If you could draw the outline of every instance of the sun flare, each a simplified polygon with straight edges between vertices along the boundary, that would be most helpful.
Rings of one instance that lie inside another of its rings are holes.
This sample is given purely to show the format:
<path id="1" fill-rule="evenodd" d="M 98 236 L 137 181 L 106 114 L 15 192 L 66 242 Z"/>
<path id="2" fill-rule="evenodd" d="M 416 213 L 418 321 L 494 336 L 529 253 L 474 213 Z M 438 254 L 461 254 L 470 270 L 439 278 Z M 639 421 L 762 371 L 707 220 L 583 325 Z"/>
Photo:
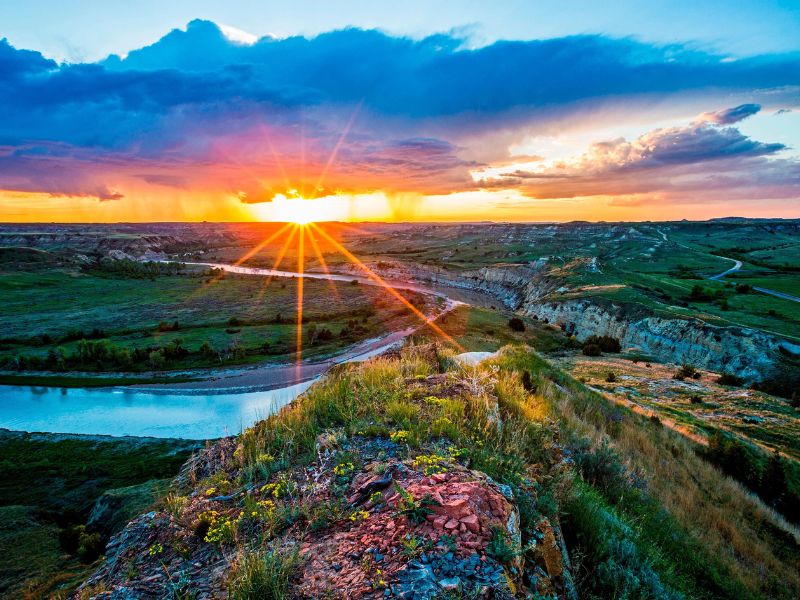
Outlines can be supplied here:
<path id="1" fill-rule="evenodd" d="M 288 197 L 283 194 L 276 194 L 270 202 L 253 205 L 253 211 L 258 219 L 264 221 L 272 221 L 292 223 L 300 225 L 306 225 L 312 222 L 346 220 L 347 216 L 347 209 L 342 200 L 335 196 L 312 199 L 295 196 Z"/>

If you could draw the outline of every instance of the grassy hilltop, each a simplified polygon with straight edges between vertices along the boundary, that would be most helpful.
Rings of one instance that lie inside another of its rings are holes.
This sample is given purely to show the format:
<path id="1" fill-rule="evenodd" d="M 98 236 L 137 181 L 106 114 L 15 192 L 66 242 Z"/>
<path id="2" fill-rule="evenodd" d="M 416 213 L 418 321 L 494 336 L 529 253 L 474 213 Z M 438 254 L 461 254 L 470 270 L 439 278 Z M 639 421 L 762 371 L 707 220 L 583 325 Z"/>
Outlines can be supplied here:
<path id="1" fill-rule="evenodd" d="M 458 367 L 448 353 L 426 344 L 362 364 L 340 366 L 288 408 L 240 435 L 210 447 L 189 462 L 156 513 L 136 519 L 80 594 L 86 598 L 113 589 L 142 593 L 169 584 L 181 598 L 197 592 L 241 598 L 333 597 L 347 584 L 353 597 L 471 597 L 490 585 L 498 597 L 562 597 L 613 598 L 795 598 L 800 591 L 798 539 L 790 526 L 743 487 L 710 465 L 689 440 L 654 420 L 614 404 L 550 364 L 528 347 L 514 345 L 475 370 Z M 389 473 L 394 483 L 376 487 Z"/>

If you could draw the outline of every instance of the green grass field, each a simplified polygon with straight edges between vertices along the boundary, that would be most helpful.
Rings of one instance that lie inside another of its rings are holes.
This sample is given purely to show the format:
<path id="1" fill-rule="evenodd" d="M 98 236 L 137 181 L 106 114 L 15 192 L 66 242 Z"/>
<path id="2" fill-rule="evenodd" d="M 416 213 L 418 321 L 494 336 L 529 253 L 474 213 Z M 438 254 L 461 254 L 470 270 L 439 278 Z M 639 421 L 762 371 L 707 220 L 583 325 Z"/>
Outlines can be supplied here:
<path id="1" fill-rule="evenodd" d="M 0 273 L 0 320 L 3 324 L 0 359 L 10 360 L 21 355 L 46 357 L 49 351 L 60 347 L 67 356 L 77 353 L 83 337 L 107 340 L 113 346 L 130 351 L 147 352 L 179 341 L 188 354 L 168 361 L 156 370 L 181 369 L 219 365 L 221 353 L 225 352 L 224 362 L 234 364 L 272 360 L 285 360 L 293 355 L 296 345 L 297 279 L 275 279 L 266 288 L 262 277 L 226 275 L 220 279 L 191 273 L 140 278 L 66 268 L 48 267 L 43 269 L 7 271 Z M 405 326 L 413 320 L 409 310 L 374 286 L 306 279 L 304 286 L 303 352 L 305 357 L 318 357 L 332 354 L 357 341 Z M 127 369 L 95 367 L 81 364 L 79 370 L 154 370 L 141 361 Z M 332 335 L 311 342 L 309 328 L 328 329 Z M 421 294 L 407 293 L 416 304 L 425 305 Z M 202 344 L 209 344 L 214 352 L 199 353 Z"/>

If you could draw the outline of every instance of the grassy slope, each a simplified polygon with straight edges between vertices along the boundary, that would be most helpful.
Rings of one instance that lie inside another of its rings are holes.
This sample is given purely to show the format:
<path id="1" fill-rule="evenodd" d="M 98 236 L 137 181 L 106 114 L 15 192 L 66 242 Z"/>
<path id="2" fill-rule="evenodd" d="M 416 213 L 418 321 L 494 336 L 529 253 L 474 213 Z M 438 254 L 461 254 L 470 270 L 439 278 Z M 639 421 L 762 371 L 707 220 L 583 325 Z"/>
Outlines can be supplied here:
<path id="1" fill-rule="evenodd" d="M 113 344 L 131 349 L 165 345 L 176 339 L 182 340 L 184 347 L 194 352 L 207 340 L 216 349 L 226 348 L 235 340 L 246 348 L 255 349 L 267 341 L 275 350 L 269 355 L 280 359 L 295 344 L 296 280 L 275 280 L 265 290 L 263 278 L 228 276 L 214 283 L 207 283 L 207 278 L 192 276 L 160 276 L 152 279 L 94 275 L 59 269 L 0 272 L 0 322 L 4 323 L 2 338 L 26 340 L 45 333 L 56 339 L 71 330 L 90 331 L 95 328 L 104 330 Z M 355 318 L 368 329 L 360 337 L 371 337 L 403 324 L 408 315 L 397 303 L 385 301 L 381 292 L 374 287 L 310 280 L 305 282 L 305 321 L 314 320 L 317 327 L 327 327 L 335 334 L 332 340 L 305 348 L 308 357 L 330 354 L 352 343 L 337 336 L 349 320 Z M 0 357 L 21 354 L 45 355 L 54 344 L 31 346 L 29 342 L 9 342 L 0 351 Z M 168 368 L 187 368 L 219 364 L 217 359 L 194 354 L 188 358 L 168 364 Z M 158 332 L 157 325 L 161 322 L 180 322 L 179 331 Z M 261 352 L 253 352 L 235 362 L 263 361 L 268 355 Z M 68 352 L 74 352 L 77 341 L 57 344 Z M 232 327 L 228 323 L 229 318 L 239 318 L 244 324 Z M 364 324 L 362 313 L 375 312 Z M 285 323 L 274 323 L 276 315 L 281 315 Z"/>
<path id="2" fill-rule="evenodd" d="M 597 460 L 601 466 L 618 460 L 626 467 L 625 485 L 620 486 L 612 470 L 584 468 L 584 484 L 594 489 L 579 492 L 568 504 L 568 521 L 574 529 L 573 543 L 584 544 L 590 555 L 597 550 L 598 538 L 609 513 L 631 528 L 636 544 L 666 581 L 693 597 L 795 597 L 800 589 L 800 551 L 797 540 L 779 528 L 781 520 L 732 480 L 724 476 L 696 454 L 691 444 L 678 434 L 626 409 L 614 405 L 533 353 L 517 349 L 502 360 L 504 367 L 527 371 L 543 384 L 538 391 L 559 420 L 571 443 L 578 449 L 587 443 L 596 450 L 610 443 L 611 453 L 601 451 Z M 588 565 L 586 577 L 596 576 L 597 565 Z M 592 465 L 591 454 L 587 458 L 577 458 L 587 465 Z"/>
<path id="3" fill-rule="evenodd" d="M 460 450 L 459 461 L 513 487 L 522 515 L 523 535 L 542 513 L 559 516 L 570 546 L 581 597 L 592 598 L 795 598 L 800 591 L 800 554 L 796 540 L 784 532 L 780 520 L 734 482 L 706 463 L 680 435 L 610 403 L 552 365 L 527 347 L 508 347 L 497 359 L 475 371 L 460 371 L 448 358 L 448 353 L 423 347 L 406 349 L 400 358 L 379 358 L 364 364 L 340 366 L 287 409 L 241 434 L 240 464 L 232 475 L 229 467 L 197 485 L 199 490 L 224 478 L 234 486 L 260 485 L 262 474 L 314 460 L 317 436 L 333 428 L 342 435 L 381 436 L 405 430 L 410 448 L 429 452 L 429 444 L 444 438 Z M 452 396 L 447 387 L 416 394 L 408 381 L 423 382 L 432 374 L 442 371 L 468 393 Z M 565 447 L 576 466 L 564 472 L 559 459 Z M 239 562 L 250 550 L 251 540 L 238 539 Z M 301 509 L 282 508 L 287 515 Z"/>

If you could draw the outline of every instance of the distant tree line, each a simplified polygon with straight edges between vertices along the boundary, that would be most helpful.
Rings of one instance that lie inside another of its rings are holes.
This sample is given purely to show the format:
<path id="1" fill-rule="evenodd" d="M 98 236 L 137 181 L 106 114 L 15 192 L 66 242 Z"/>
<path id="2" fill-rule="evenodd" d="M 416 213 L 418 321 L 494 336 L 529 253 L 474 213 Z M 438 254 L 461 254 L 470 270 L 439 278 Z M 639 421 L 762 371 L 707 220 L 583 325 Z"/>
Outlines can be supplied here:
<path id="1" fill-rule="evenodd" d="M 179 262 L 167 262 L 139 261 L 128 259 L 114 259 L 107 257 L 103 257 L 81 266 L 81 270 L 93 275 L 106 276 L 115 276 L 127 278 L 153 278 L 166 275 L 180 275 L 187 272 L 186 265 Z"/>

